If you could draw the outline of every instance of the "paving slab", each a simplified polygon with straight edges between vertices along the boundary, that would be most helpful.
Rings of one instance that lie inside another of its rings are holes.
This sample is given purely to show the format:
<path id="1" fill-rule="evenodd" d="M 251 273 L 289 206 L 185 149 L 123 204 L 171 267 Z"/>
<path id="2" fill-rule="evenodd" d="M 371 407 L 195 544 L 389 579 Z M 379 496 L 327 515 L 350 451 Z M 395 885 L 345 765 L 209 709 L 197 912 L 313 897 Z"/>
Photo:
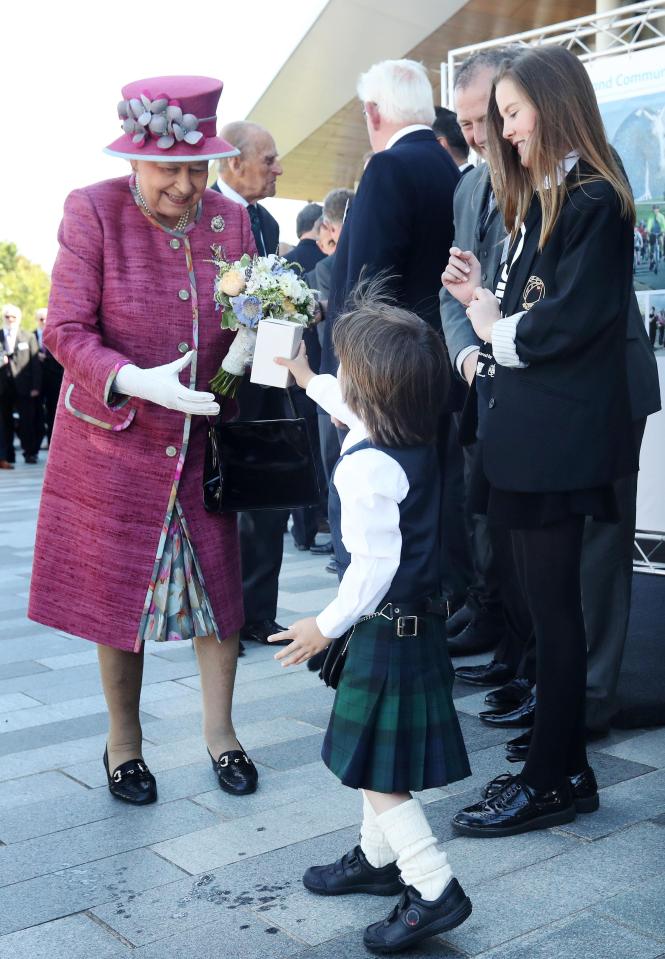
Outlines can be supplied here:
<path id="1" fill-rule="evenodd" d="M 626 739 L 621 742 L 605 747 L 603 751 L 611 755 L 661 768 L 665 767 L 665 735 L 662 729 L 654 729 L 654 730 L 642 733 L 634 737 Z"/>
<path id="2" fill-rule="evenodd" d="M 600 795 L 601 803 L 599 811 L 593 815 L 579 816 L 572 822 L 561 829 L 584 838 L 593 839 L 613 833 L 635 823 L 651 819 L 665 812 L 665 770 L 658 770 L 642 776 L 637 782 L 634 778 L 602 789 Z"/>
<path id="3" fill-rule="evenodd" d="M 133 956 L 129 948 L 100 925 L 85 915 L 75 915 L 36 926 L 28 930 L 22 930 L 0 938 L 0 959 L 52 959 L 65 956 L 69 959 L 117 959 L 122 956 Z"/>
<path id="4" fill-rule="evenodd" d="M 45 772 L 0 782 L 0 813 L 3 817 L 7 815 L 8 811 L 17 806 L 24 807 L 29 799 L 30 804 L 46 801 L 56 806 L 58 800 L 80 796 L 87 792 L 86 787 L 57 770 Z"/>
<path id="5" fill-rule="evenodd" d="M 182 877 L 182 871 L 144 848 L 92 862 L 0 888 L 0 936 L 85 910 L 99 903 L 118 900 L 121 896 L 123 902 L 131 902 L 139 892 L 154 886 L 162 886 Z"/>
<path id="6" fill-rule="evenodd" d="M 642 883 L 629 890 L 595 905 L 593 912 L 609 917 L 622 924 L 665 943 L 665 875 L 652 878 L 648 883 Z"/>

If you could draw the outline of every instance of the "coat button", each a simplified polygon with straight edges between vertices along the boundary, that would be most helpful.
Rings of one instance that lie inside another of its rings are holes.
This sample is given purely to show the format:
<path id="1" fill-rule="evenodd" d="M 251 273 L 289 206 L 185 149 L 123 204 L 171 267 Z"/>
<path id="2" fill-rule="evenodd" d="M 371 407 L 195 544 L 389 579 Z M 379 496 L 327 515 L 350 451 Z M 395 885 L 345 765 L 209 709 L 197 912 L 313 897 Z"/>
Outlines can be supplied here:
<path id="1" fill-rule="evenodd" d="M 174 446 L 167 446 L 165 450 L 166 455 L 171 458 L 176 456 L 177 452 L 177 448 Z"/>
<path id="2" fill-rule="evenodd" d="M 495 407 L 495 398 L 493 397 L 489 399 L 489 404 L 488 404 L 490 409 Z"/>
<path id="3" fill-rule="evenodd" d="M 184 289 L 181 289 L 178 294 L 179 298 L 183 301 L 187 301 L 189 299 L 190 295 L 189 291 Z"/>
<path id="4" fill-rule="evenodd" d="M 178 250 L 180 247 L 180 241 L 176 238 L 172 238 L 170 241 L 170 247 L 174 250 Z"/>
<path id="5" fill-rule="evenodd" d="M 182 342 L 178 344 L 178 351 L 182 354 L 183 354 L 187 353 L 189 349 L 189 345 L 185 342 Z"/>

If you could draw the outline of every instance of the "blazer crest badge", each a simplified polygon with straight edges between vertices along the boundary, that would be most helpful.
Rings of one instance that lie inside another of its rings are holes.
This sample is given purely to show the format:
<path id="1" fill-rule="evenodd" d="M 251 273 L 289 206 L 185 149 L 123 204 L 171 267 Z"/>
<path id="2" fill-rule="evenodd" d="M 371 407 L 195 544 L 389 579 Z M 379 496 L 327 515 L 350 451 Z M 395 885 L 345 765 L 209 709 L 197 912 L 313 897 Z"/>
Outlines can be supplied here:
<path id="1" fill-rule="evenodd" d="M 539 276 L 531 275 L 524 288 L 522 307 L 525 310 L 529 310 L 539 301 L 544 298 L 546 291 L 544 282 Z"/>

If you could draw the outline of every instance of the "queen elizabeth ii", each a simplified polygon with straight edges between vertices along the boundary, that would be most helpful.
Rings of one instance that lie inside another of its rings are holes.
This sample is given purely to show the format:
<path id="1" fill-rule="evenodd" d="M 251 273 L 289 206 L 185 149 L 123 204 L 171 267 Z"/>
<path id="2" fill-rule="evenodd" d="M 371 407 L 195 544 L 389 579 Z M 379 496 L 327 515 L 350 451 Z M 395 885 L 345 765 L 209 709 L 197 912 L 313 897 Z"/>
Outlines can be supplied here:
<path id="1" fill-rule="evenodd" d="M 123 133 L 105 152 L 130 161 L 132 174 L 75 190 L 66 198 L 44 342 L 65 370 L 42 494 L 29 609 L 29 618 L 97 643 L 102 683 L 109 713 L 109 730 L 104 760 L 110 791 L 120 799 L 142 805 L 157 799 L 156 783 L 143 758 L 139 709 L 145 641 L 193 640 L 201 673 L 204 739 L 221 788 L 238 795 L 256 789 L 257 770 L 237 741 L 230 716 L 238 649 L 238 631 L 243 622 L 239 547 L 235 516 L 213 516 L 204 511 L 201 492 L 207 417 L 219 411 L 208 385 L 234 335 L 222 329 L 214 308 L 211 246 L 219 246 L 228 261 L 256 251 L 245 208 L 206 188 L 209 161 L 238 152 L 216 134 L 216 110 L 223 83 L 203 77 L 159 77 L 126 85 L 118 109 Z"/>

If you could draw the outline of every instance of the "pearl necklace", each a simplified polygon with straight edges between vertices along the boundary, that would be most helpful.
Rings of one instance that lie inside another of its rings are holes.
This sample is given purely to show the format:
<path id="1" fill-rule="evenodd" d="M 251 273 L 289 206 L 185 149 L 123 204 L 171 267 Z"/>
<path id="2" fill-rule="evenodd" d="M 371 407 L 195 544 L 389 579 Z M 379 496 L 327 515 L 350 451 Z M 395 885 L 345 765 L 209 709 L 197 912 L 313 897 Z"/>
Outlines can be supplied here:
<path id="1" fill-rule="evenodd" d="M 135 176 L 135 187 L 138 200 L 148 216 L 154 216 L 143 196 L 140 188 L 139 177 L 137 173 Z M 174 232 L 183 232 L 189 221 L 191 210 L 188 208 L 181 216 L 173 228 Z"/>

